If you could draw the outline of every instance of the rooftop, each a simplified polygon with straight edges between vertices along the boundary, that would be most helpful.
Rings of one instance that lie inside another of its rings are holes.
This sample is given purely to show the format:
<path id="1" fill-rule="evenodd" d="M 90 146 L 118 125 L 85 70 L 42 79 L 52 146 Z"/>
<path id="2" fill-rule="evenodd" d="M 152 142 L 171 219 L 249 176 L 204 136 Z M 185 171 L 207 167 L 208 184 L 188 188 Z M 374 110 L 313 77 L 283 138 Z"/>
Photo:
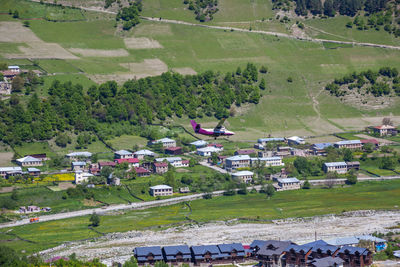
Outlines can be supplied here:
<path id="1" fill-rule="evenodd" d="M 75 166 L 85 166 L 86 164 L 86 162 L 83 162 L 80 161 L 76 162 L 72 162 L 72 165 Z"/>
<path id="2" fill-rule="evenodd" d="M 92 153 L 88 152 L 73 152 L 68 154 L 65 156 L 72 157 L 91 157 L 92 155 Z"/>
<path id="3" fill-rule="evenodd" d="M 157 189 L 171 189 L 173 188 L 167 185 L 158 185 L 150 187 L 150 189 L 154 190 Z"/>
<path id="4" fill-rule="evenodd" d="M 258 141 L 258 143 L 269 142 L 282 142 L 286 140 L 283 138 L 259 138 Z"/>
<path id="5" fill-rule="evenodd" d="M 191 145 L 200 146 L 204 146 L 208 144 L 208 142 L 203 140 L 198 140 L 190 143 Z"/>
<path id="6" fill-rule="evenodd" d="M 293 177 L 294 178 L 280 178 L 276 180 L 280 183 L 300 183 L 300 182 L 297 178 Z"/>
<path id="7" fill-rule="evenodd" d="M 162 162 L 166 160 L 167 161 L 171 163 L 175 162 L 176 161 L 182 161 L 182 158 L 180 157 L 166 157 L 164 158 L 156 158 L 155 160 L 158 162 Z"/>
<path id="8" fill-rule="evenodd" d="M 227 160 L 233 161 L 242 160 L 250 160 L 250 159 L 249 155 L 238 155 L 234 156 L 231 157 L 225 159 Z"/>
<path id="9" fill-rule="evenodd" d="M 339 141 L 334 144 L 340 145 L 344 145 L 355 144 L 361 144 L 361 141 L 359 140 L 341 140 L 343 141 Z"/>
<path id="10" fill-rule="evenodd" d="M 129 155 L 134 154 L 132 152 L 125 150 L 117 150 L 119 151 L 115 151 L 114 153 L 120 155 Z"/>
<path id="11" fill-rule="evenodd" d="M 39 172 L 42 170 L 35 168 L 27 168 L 28 172 Z"/>
<path id="12" fill-rule="evenodd" d="M 325 162 L 327 163 L 323 163 L 328 167 L 332 167 L 343 166 L 347 166 L 346 162 Z"/>
<path id="13" fill-rule="evenodd" d="M 319 149 L 324 149 L 328 147 L 332 146 L 332 143 L 317 143 L 313 145 L 314 148 Z"/>
<path id="14" fill-rule="evenodd" d="M 153 156 L 155 155 L 155 153 L 149 150 L 145 149 L 143 150 L 136 151 L 136 152 L 132 154 L 138 155 Z"/>
<path id="15" fill-rule="evenodd" d="M 256 160 L 261 161 L 272 161 L 281 160 L 281 157 L 262 157 L 260 158 L 251 158 L 251 161 L 258 161 Z"/>
<path id="16" fill-rule="evenodd" d="M 22 168 L 20 167 L 0 167 L 0 172 L 11 172 L 22 171 Z"/>
<path id="17" fill-rule="evenodd" d="M 197 149 L 197 151 L 202 152 L 211 152 L 211 153 L 215 152 L 219 152 L 222 150 L 213 146 L 208 146 L 206 147 L 205 147 Z"/>
<path id="18" fill-rule="evenodd" d="M 239 171 L 231 174 L 233 175 L 231 176 L 241 176 L 254 175 L 254 173 L 250 171 Z"/>
<path id="19" fill-rule="evenodd" d="M 27 162 L 41 162 L 41 160 L 33 157 L 31 156 L 25 156 L 27 157 L 20 158 L 15 161 L 17 161 L 22 163 Z"/>

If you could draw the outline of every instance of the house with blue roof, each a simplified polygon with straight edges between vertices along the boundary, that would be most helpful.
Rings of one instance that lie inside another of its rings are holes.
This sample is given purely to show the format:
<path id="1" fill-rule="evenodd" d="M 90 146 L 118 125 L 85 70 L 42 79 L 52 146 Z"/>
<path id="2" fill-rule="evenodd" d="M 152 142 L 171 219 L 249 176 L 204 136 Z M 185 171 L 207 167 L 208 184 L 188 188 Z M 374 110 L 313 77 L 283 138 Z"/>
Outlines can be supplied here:
<path id="1" fill-rule="evenodd" d="M 162 253 L 161 247 L 159 246 L 152 246 L 150 247 L 136 247 L 134 250 L 134 255 L 137 260 L 139 264 L 148 263 L 152 264 L 153 263 L 164 260 Z"/>
<path id="2" fill-rule="evenodd" d="M 240 243 L 233 243 L 229 244 L 221 244 L 217 245 L 219 249 L 221 257 L 223 257 L 223 259 L 233 261 L 239 261 L 244 259 L 245 255 L 245 250 L 242 244 Z"/>
<path id="3" fill-rule="evenodd" d="M 220 260 L 223 258 L 217 245 L 202 245 L 198 246 L 192 246 L 191 248 L 192 258 L 196 264 L 198 264 L 204 262 L 211 263 L 211 262 Z"/>
<path id="4" fill-rule="evenodd" d="M 253 256 L 257 254 L 257 253 L 261 248 L 262 247 L 266 244 L 267 244 L 268 241 L 262 240 L 254 240 L 250 245 L 251 254 L 253 255 Z"/>
<path id="5" fill-rule="evenodd" d="M 186 245 L 180 245 L 176 246 L 166 246 L 162 248 L 162 251 L 165 262 L 170 262 L 174 263 L 181 262 L 190 262 L 192 258 L 190 248 Z"/>
<path id="6" fill-rule="evenodd" d="M 349 246 L 343 246 L 339 251 L 337 254 L 343 261 L 344 259 L 344 266 L 357 267 L 362 267 L 371 265 L 373 263 L 372 254 L 368 249 L 364 248 Z"/>
<path id="7" fill-rule="evenodd" d="M 312 146 L 312 148 L 313 154 L 319 156 L 326 156 L 326 150 L 328 147 L 332 147 L 334 145 L 331 143 L 317 143 Z"/>

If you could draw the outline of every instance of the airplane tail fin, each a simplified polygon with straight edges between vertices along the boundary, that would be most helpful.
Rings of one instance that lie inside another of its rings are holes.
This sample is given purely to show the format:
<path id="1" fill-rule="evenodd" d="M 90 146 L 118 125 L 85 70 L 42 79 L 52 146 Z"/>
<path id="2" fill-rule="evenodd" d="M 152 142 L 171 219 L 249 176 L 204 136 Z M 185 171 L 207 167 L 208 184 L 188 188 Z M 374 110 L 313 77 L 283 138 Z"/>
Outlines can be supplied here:
<path id="1" fill-rule="evenodd" d="M 197 132 L 200 127 L 200 124 L 198 124 L 193 120 L 189 121 L 191 122 L 192 127 L 195 132 Z"/>

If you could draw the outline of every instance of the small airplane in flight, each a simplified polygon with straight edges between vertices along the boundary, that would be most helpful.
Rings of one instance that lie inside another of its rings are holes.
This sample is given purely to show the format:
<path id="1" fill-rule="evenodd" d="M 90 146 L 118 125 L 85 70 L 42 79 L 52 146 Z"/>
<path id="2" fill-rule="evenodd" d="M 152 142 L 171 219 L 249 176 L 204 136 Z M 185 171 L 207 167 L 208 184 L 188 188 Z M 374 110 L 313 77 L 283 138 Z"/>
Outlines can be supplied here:
<path id="1" fill-rule="evenodd" d="M 209 136 L 213 136 L 215 139 L 220 136 L 231 136 L 235 134 L 234 132 L 226 130 L 226 128 L 221 125 L 225 122 L 225 118 L 224 118 L 222 119 L 221 119 L 217 126 L 213 129 L 209 129 L 201 128 L 201 125 L 196 123 L 194 120 L 191 120 L 191 124 L 195 133 L 204 135 Z"/>

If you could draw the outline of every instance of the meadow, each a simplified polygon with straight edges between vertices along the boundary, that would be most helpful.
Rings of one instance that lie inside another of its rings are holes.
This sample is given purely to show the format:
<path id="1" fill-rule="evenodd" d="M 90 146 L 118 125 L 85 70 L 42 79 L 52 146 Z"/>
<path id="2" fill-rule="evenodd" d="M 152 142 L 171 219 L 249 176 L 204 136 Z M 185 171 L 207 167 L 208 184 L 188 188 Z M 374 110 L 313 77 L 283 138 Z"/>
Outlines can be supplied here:
<path id="1" fill-rule="evenodd" d="M 268 222 L 273 219 L 293 217 L 306 217 L 333 213 L 338 214 L 347 211 L 368 209 L 385 210 L 398 209 L 398 195 L 400 191 L 400 181 L 387 181 L 383 182 L 365 182 L 349 187 L 348 186 L 330 189 L 316 189 L 278 192 L 270 198 L 263 194 L 255 194 L 214 197 L 213 199 L 191 201 L 190 205 L 193 211 L 190 218 L 202 223 L 206 222 L 228 220 L 239 218 L 243 220 L 254 219 L 260 221 Z M 15 248 L 20 252 L 23 248 L 27 254 L 55 246 L 67 241 L 80 240 L 99 236 L 100 235 L 88 229 L 89 217 L 83 216 L 69 219 L 45 222 L 15 227 L 1 230 L 0 239 L 3 244 Z M 187 207 L 183 203 L 174 205 L 143 210 L 121 212 L 101 215 L 101 225 L 95 229 L 103 233 L 122 232 L 131 230 L 158 229 L 186 223 L 190 223 L 185 217 L 189 212 Z M 9 238 L 11 233 L 28 240 L 34 243 Z"/>

